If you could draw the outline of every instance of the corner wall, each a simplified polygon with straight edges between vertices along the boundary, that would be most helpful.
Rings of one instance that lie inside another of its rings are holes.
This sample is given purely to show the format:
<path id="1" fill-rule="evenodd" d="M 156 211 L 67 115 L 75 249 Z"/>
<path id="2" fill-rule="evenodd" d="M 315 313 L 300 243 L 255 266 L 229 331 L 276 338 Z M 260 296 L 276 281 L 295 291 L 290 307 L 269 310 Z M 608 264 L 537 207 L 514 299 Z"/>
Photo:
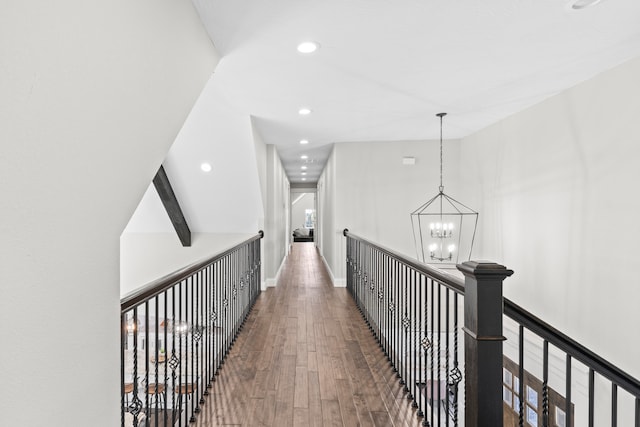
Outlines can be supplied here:
<path id="1" fill-rule="evenodd" d="M 265 277 L 267 286 L 276 286 L 279 269 L 286 256 L 288 255 L 290 230 L 289 226 L 290 206 L 290 185 L 276 148 L 274 145 L 267 145 L 267 209 L 265 217 L 264 255 L 265 259 Z"/>
<path id="2" fill-rule="evenodd" d="M 337 283 L 343 283 L 345 276 L 345 239 L 342 234 L 344 227 L 356 234 L 411 257 L 416 257 L 410 213 L 439 192 L 439 141 L 396 141 L 392 142 L 365 142 L 336 144 L 318 184 L 319 204 L 323 210 L 318 216 L 322 222 L 322 244 L 321 251 Z M 445 140 L 443 144 L 444 160 L 444 177 L 445 191 L 457 199 L 461 191 L 459 184 L 459 174 L 460 140 Z M 416 165 L 403 165 L 402 160 L 404 156 L 415 157 Z"/>
<path id="3" fill-rule="evenodd" d="M 468 185 L 465 198 L 480 210 L 478 253 L 484 258 L 503 263 L 516 272 L 505 284 L 505 295 L 635 376 L 640 378 L 640 345 L 628 335 L 637 321 L 637 302 L 640 298 L 635 265 L 638 261 L 640 234 L 638 186 L 640 179 L 640 169 L 637 164 L 640 157 L 640 83 L 640 59 L 635 59 L 464 139 L 461 151 L 462 181 Z"/>
<path id="4" fill-rule="evenodd" d="M 93 2 L 74 0 L 62 2 L 8 0 L 0 4 L 0 188 L 0 314 L 2 350 L 0 356 L 2 379 L 0 426 L 35 425 L 34 416 L 52 426 L 83 425 L 111 427 L 120 424 L 119 343 L 119 237 L 216 64 L 218 57 L 190 1 L 157 0 Z"/>

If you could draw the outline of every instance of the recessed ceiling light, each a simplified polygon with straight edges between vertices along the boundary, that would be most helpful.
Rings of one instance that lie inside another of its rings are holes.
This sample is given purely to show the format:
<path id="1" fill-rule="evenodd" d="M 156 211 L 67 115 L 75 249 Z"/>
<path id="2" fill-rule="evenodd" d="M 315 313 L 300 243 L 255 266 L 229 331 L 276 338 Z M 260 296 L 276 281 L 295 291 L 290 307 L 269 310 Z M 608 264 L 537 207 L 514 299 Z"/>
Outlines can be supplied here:
<path id="1" fill-rule="evenodd" d="M 306 181 L 306 178 L 304 177 L 303 176 L 302 181 Z"/>
<path id="2" fill-rule="evenodd" d="M 307 166 L 301 166 L 302 171 L 303 170 L 307 170 Z"/>
<path id="3" fill-rule="evenodd" d="M 300 143 L 300 144 L 304 145 L 309 143 L 309 141 L 305 139 L 303 139 L 299 141 Z"/>
<path id="4" fill-rule="evenodd" d="M 201 170 L 205 172 L 210 172 L 212 170 L 212 166 L 208 163 L 202 163 L 201 166 Z"/>
<path id="5" fill-rule="evenodd" d="M 304 160 L 308 159 L 308 156 L 306 155 L 301 155 L 301 156 L 300 158 Z"/>
<path id="6" fill-rule="evenodd" d="M 297 112 L 301 115 L 309 115 L 311 112 L 312 111 L 308 108 L 302 108 Z"/>
<path id="7" fill-rule="evenodd" d="M 302 172 L 302 173 L 300 174 L 304 176 L 308 174 L 306 172 Z"/>
<path id="8" fill-rule="evenodd" d="M 572 8 L 577 10 L 586 8 L 597 4 L 601 2 L 601 0 L 577 0 L 572 4 Z"/>
<path id="9" fill-rule="evenodd" d="M 297 47 L 297 50 L 301 53 L 312 53 L 316 51 L 319 47 L 319 44 L 315 42 L 309 41 L 308 42 L 304 42 L 300 43 Z"/>

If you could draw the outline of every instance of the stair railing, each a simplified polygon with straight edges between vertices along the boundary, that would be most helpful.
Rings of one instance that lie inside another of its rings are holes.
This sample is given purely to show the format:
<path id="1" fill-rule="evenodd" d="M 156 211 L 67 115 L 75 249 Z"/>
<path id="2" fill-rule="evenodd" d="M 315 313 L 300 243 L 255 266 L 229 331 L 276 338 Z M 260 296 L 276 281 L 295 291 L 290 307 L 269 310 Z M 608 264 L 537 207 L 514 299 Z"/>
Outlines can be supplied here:
<path id="1" fill-rule="evenodd" d="M 363 317 L 388 359 L 423 425 L 428 426 L 559 426 L 605 425 L 603 418 L 610 417 L 610 426 L 640 426 L 640 382 L 509 300 L 502 296 L 502 282 L 514 272 L 498 264 L 487 262 L 466 262 L 456 267 L 465 277 L 441 270 L 404 256 L 353 234 L 345 229 L 347 287 Z M 576 360 L 583 365 L 587 384 L 583 393 L 576 381 Z M 603 405 L 600 391 L 610 392 L 609 411 L 596 411 Z M 559 393 L 549 384 L 564 375 L 564 387 Z M 556 360 L 558 351 L 564 355 L 564 373 L 558 371 Z M 464 346 L 460 345 L 460 331 L 464 336 Z M 536 387 L 536 374 L 542 377 Z M 580 400 L 578 390 L 587 397 Z M 621 391 L 625 394 L 623 403 L 620 399 Z M 541 345 L 533 345 L 537 338 Z M 509 356 L 518 360 L 511 363 Z"/>
<path id="2" fill-rule="evenodd" d="M 264 236 L 262 230 L 258 234 L 224 252 L 163 277 L 124 297 L 121 301 L 121 426 L 185 426 L 194 421 L 213 381 L 261 290 L 261 262 L 260 239 Z"/>

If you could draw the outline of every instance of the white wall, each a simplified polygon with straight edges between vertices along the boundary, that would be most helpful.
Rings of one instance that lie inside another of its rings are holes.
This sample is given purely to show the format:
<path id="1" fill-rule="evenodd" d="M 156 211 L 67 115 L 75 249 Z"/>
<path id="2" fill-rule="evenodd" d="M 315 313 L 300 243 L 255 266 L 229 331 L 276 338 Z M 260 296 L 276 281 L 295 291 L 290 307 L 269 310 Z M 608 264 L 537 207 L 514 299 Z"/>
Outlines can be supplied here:
<path id="1" fill-rule="evenodd" d="M 264 256 L 266 264 L 265 269 L 266 282 L 268 286 L 275 286 L 279 269 L 287 254 L 290 231 L 289 225 L 290 211 L 290 185 L 276 148 L 274 145 L 267 145 L 267 212 L 265 218 Z"/>
<path id="2" fill-rule="evenodd" d="M 120 424 L 119 376 L 119 277 L 119 237 L 218 60 L 214 50 L 190 1 L 157 0 L 93 2 L 73 0 L 62 2 L 8 0 L 0 3 L 0 194 L 0 313 L 1 335 L 0 370 L 2 374 L 0 425 L 34 425 L 62 426 L 87 424 L 110 427 Z"/>
<path id="3" fill-rule="evenodd" d="M 344 279 L 344 249 L 345 241 L 341 231 L 347 227 L 351 232 L 411 257 L 416 257 L 410 213 L 439 192 L 439 141 L 397 141 L 390 142 L 346 143 L 336 144 L 331 157 L 319 182 L 319 187 L 324 208 L 329 211 L 322 212 L 324 242 L 322 251 L 335 278 Z M 460 200 L 459 172 L 460 140 L 445 140 L 443 144 L 444 160 L 444 192 Z M 416 158 L 415 165 L 403 165 L 402 160 L 404 156 Z"/>
<path id="4" fill-rule="evenodd" d="M 636 59 L 562 93 L 465 139 L 462 146 L 462 180 L 467 185 L 466 198 L 480 210 L 479 256 L 505 264 L 516 272 L 505 284 L 505 295 L 636 376 L 640 378 L 640 344 L 631 337 L 638 318 L 637 302 L 640 296 L 634 265 L 639 255 L 640 227 L 638 220 L 640 201 L 636 196 L 640 175 L 638 160 L 640 156 L 640 83 L 640 59 Z"/>
<path id="5" fill-rule="evenodd" d="M 316 229 L 314 233 L 316 237 L 316 244 L 329 270 L 335 285 L 335 271 L 337 271 L 342 261 L 339 257 L 341 253 L 340 250 L 341 246 L 344 242 L 336 224 L 336 210 L 335 208 L 337 195 L 336 180 L 336 147 L 335 145 L 325 165 L 325 167 L 317 183 L 317 216 L 318 220 Z"/>

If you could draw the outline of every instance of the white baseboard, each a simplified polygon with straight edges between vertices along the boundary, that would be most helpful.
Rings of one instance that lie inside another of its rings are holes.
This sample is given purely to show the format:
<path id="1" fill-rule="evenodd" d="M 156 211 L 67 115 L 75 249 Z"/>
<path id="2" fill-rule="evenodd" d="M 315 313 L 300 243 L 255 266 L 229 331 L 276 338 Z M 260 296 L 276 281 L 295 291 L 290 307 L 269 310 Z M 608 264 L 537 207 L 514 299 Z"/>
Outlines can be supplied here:
<path id="1" fill-rule="evenodd" d="M 346 279 L 342 278 L 335 278 L 331 269 L 324 256 L 320 255 L 323 262 L 330 276 L 331 280 L 331 281 L 334 287 L 346 287 Z"/>
<path id="2" fill-rule="evenodd" d="M 276 287 L 281 274 L 281 272 L 288 256 L 288 252 L 283 259 L 280 265 L 276 274 L 275 278 L 267 278 L 264 284 L 264 290 L 269 287 Z"/>
<path id="3" fill-rule="evenodd" d="M 334 278 L 332 279 L 333 281 L 334 287 L 342 287 L 346 288 L 346 279 L 342 278 Z"/>

